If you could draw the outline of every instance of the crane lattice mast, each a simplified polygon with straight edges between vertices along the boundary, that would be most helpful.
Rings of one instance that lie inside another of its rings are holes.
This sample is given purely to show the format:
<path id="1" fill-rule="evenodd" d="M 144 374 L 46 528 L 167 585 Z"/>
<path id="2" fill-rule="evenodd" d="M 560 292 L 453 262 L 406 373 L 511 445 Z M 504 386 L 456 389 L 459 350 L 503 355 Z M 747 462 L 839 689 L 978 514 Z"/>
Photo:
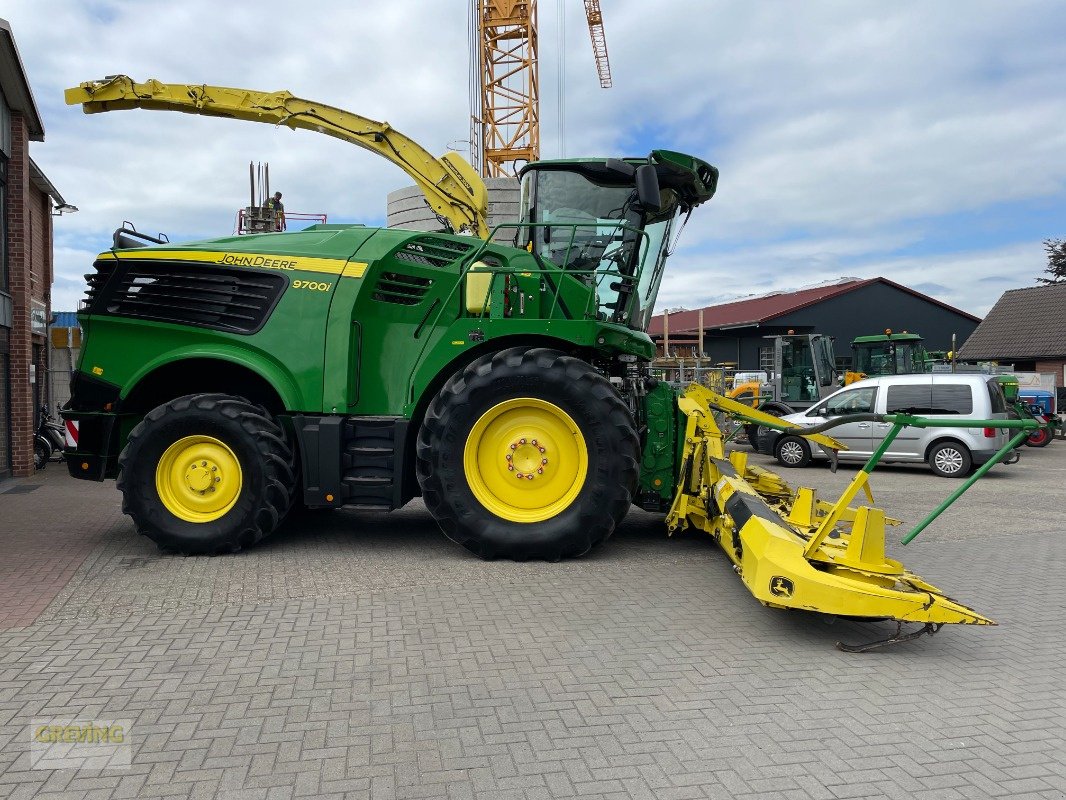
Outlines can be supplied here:
<path id="1" fill-rule="evenodd" d="M 596 66 L 601 88 L 612 88 L 612 78 L 607 49 L 605 34 L 599 0 L 584 0 L 586 14 Z"/>

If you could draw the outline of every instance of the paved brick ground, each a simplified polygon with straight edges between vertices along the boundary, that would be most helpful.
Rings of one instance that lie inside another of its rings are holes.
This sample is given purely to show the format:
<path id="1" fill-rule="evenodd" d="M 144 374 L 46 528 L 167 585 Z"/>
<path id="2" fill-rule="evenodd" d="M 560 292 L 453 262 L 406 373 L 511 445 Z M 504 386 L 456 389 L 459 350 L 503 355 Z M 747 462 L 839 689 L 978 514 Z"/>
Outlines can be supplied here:
<path id="1" fill-rule="evenodd" d="M 1066 693 L 1064 671 L 1066 444 L 1058 443 L 994 474 L 913 544 L 892 551 L 928 578 L 1002 623 L 995 629 L 955 629 L 895 649 L 855 657 L 833 650 L 833 641 L 878 638 L 886 629 L 764 609 L 752 601 L 719 552 L 699 536 L 665 539 L 660 518 L 634 511 L 614 540 L 589 558 L 557 565 L 482 563 L 442 539 L 420 505 L 384 518 L 342 511 L 303 521 L 247 555 L 219 558 L 163 557 L 120 516 L 114 487 L 79 484 L 50 467 L 35 493 L 0 495 L 0 564 L 16 552 L 25 568 L 2 572 L 31 594 L 46 586 L 52 600 L 32 623 L 0 633 L 0 798 L 188 797 L 249 799 L 294 797 L 617 798 L 780 797 L 1063 798 L 1066 781 Z M 131 719 L 132 768 L 91 771 L 30 769 L 28 725 L 35 718 Z M 955 485 L 913 468 L 888 468 L 874 486 L 889 513 L 914 520 Z M 817 468 L 787 475 L 826 490 L 841 488 L 847 476 Z M 57 575 L 77 561 L 76 574 L 56 595 Z M 55 552 L 67 567 L 50 567 Z"/>
<path id="2" fill-rule="evenodd" d="M 88 555 L 98 547 L 122 515 L 113 497 L 102 500 L 99 486 L 67 478 L 65 464 L 54 463 L 32 478 L 6 482 L 0 488 L 0 631 L 33 623 L 68 583 Z"/>

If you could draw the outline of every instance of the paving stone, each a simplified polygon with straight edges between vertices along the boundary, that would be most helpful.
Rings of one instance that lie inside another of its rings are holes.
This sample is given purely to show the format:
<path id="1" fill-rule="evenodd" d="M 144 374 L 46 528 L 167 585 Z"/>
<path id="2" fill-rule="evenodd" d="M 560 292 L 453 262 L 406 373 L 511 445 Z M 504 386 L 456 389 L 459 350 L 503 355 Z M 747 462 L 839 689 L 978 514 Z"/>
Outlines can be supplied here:
<path id="1" fill-rule="evenodd" d="M 1060 676 L 1066 650 L 1055 609 L 1066 606 L 1064 525 L 1066 482 L 1041 478 L 1066 471 L 1066 447 L 1052 445 L 985 479 L 906 550 L 890 542 L 890 554 L 1001 623 L 998 628 L 952 629 L 895 649 L 861 655 L 839 653 L 832 644 L 884 636 L 889 626 L 836 622 L 766 609 L 754 602 L 710 542 L 694 534 L 666 539 L 660 518 L 634 510 L 609 545 L 579 560 L 554 565 L 480 562 L 444 540 L 420 504 L 385 517 L 343 510 L 303 521 L 241 556 L 205 559 L 162 556 L 121 517 L 112 486 L 84 484 L 48 470 L 33 495 L 1 496 L 0 547 L 20 554 L 19 592 L 40 590 L 48 600 L 29 617 L 23 602 L 0 634 L 0 796 L 9 797 L 398 798 L 680 798 L 769 796 L 810 800 L 850 797 L 1058 797 L 1066 780 L 1066 688 Z M 132 768 L 103 772 L 33 770 L 27 754 L 31 719 L 129 719 Z M 954 487 L 915 468 L 888 468 L 875 474 L 874 489 L 889 514 L 913 520 Z M 841 488 L 849 476 L 812 468 L 800 476 L 822 489 Z M 20 532 L 32 528 L 57 531 L 54 557 Z"/>

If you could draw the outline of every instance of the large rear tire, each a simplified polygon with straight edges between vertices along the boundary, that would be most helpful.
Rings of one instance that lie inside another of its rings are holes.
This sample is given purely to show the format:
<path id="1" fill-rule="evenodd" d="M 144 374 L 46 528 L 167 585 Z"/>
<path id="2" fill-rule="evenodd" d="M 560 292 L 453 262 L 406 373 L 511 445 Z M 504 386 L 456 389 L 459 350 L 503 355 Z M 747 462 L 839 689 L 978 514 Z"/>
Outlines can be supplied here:
<path id="1" fill-rule="evenodd" d="M 639 443 L 632 414 L 608 381 L 585 362 L 551 349 L 513 348 L 478 359 L 447 382 L 429 406 L 419 434 L 417 449 L 417 471 L 425 503 L 447 536 L 483 558 L 540 559 L 552 561 L 580 555 L 607 539 L 630 508 L 638 477 Z"/>
<path id="2" fill-rule="evenodd" d="M 239 398 L 219 393 L 182 396 L 154 409 L 134 428 L 119 459 L 118 489 L 123 493 L 123 511 L 132 517 L 139 532 L 156 542 L 162 548 L 185 554 L 214 554 L 240 551 L 270 534 L 289 508 L 295 483 L 294 458 L 283 431 L 265 410 Z"/>

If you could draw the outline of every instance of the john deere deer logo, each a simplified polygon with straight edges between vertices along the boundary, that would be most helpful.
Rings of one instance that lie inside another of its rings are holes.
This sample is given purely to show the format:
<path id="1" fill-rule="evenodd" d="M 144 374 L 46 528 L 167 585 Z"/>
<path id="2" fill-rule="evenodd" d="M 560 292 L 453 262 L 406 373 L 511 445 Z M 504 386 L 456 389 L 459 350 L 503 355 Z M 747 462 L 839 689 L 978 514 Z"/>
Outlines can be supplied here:
<path id="1" fill-rule="evenodd" d="M 793 595 L 794 589 L 794 583 L 788 578 L 781 576 L 775 576 L 771 578 L 769 589 L 772 594 L 778 597 L 789 598 Z"/>

